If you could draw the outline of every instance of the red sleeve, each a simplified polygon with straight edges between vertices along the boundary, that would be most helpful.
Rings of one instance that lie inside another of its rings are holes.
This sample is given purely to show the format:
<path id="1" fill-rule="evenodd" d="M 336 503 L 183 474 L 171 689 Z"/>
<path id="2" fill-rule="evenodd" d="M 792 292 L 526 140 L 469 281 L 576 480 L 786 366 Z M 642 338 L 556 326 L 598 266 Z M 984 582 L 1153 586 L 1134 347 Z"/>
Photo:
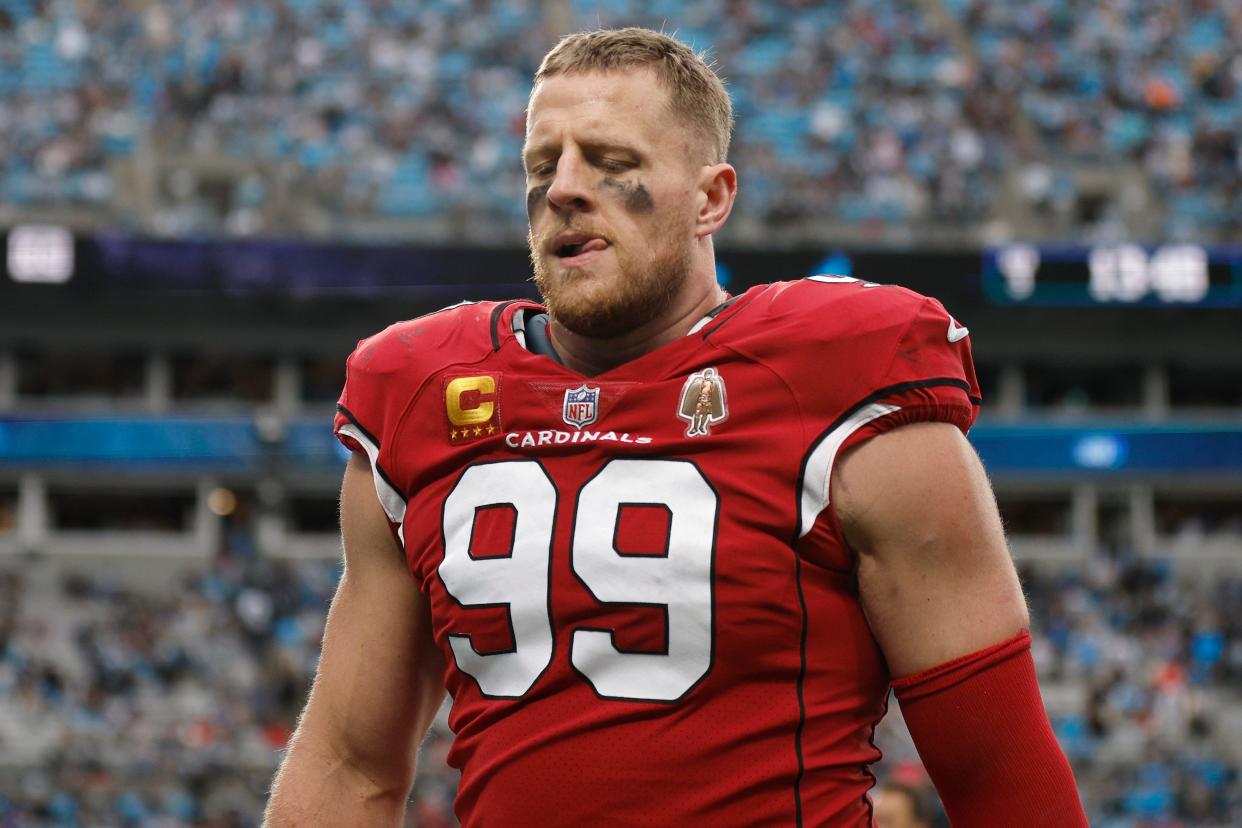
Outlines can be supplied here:
<path id="1" fill-rule="evenodd" d="M 371 418 L 364 387 L 368 384 L 357 364 L 368 340 L 359 340 L 355 349 L 346 359 L 346 382 L 338 399 L 333 425 L 333 432 L 337 439 L 351 451 L 367 455 L 368 446 L 373 447 L 379 445 L 379 439 L 375 432 L 378 418 Z M 370 427 L 363 423 L 363 419 L 372 421 Z"/>
<path id="2" fill-rule="evenodd" d="M 860 354 L 875 352 L 877 357 L 852 385 L 857 395 L 815 440 L 804 464 L 799 538 L 813 535 L 808 542 L 811 547 L 821 546 L 814 536 L 843 537 L 831 506 L 831 478 L 836 459 L 848 450 L 892 428 L 915 422 L 946 422 L 966 433 L 976 418 L 981 401 L 971 355 L 968 331 L 954 320 L 937 300 L 903 292 L 893 305 L 907 315 L 891 327 L 872 326 L 886 336 L 871 334 Z M 852 566 L 852 561 L 837 561 L 836 566 Z"/>
<path id="3" fill-rule="evenodd" d="M 993 826 L 1075 828 L 1088 825 L 1079 797 L 1073 773 L 1051 729 L 1041 698 L 1031 655 L 1029 633 L 1024 631 L 1009 640 L 892 682 L 905 720 L 954 828 Z"/>
<path id="4" fill-rule="evenodd" d="M 373 473 L 378 497 L 391 523 L 399 527 L 404 517 L 407 499 L 396 459 L 398 426 L 412 395 L 408 378 L 408 356 L 405 348 L 400 348 L 400 333 L 391 328 L 375 336 L 360 341 L 346 362 L 346 383 L 338 402 L 333 429 L 335 435 L 347 448 L 366 457 Z"/>
<path id="5" fill-rule="evenodd" d="M 935 298 L 926 298 L 918 308 L 897 342 L 891 357 L 873 392 L 859 405 L 892 406 L 896 409 L 870 420 L 853 432 L 842 444 L 840 451 L 844 451 L 876 435 L 901 425 L 925 421 L 948 422 L 966 434 L 977 416 L 981 402 L 971 351 L 969 331 L 958 323 Z"/>

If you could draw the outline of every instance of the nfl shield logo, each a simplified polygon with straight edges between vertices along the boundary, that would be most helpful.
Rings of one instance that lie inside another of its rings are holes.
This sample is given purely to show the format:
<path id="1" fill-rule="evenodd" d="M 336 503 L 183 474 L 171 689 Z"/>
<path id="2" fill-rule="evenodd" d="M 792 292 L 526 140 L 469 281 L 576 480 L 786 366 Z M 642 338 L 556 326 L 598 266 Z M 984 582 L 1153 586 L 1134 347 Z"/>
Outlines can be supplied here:
<path id="1" fill-rule="evenodd" d="M 577 388 L 565 391 L 563 407 L 563 420 L 566 424 L 579 429 L 595 422 L 598 415 L 598 404 L 600 388 L 596 387 L 589 387 L 584 384 Z"/>

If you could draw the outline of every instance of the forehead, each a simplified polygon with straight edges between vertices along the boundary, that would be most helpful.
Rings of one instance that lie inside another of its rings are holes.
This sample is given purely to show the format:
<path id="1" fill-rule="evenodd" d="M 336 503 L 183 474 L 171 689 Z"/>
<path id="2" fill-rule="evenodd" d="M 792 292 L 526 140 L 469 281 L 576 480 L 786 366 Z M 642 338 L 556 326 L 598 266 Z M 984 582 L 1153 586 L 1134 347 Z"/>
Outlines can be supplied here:
<path id="1" fill-rule="evenodd" d="M 644 68 L 606 72 L 573 73 L 553 76 L 540 82 L 532 92 L 527 117 L 526 144 L 529 152 L 545 142 L 557 143 L 566 135 L 586 134 L 601 138 L 624 139 L 658 145 L 662 136 L 669 137 L 677 125 L 670 110 L 668 93 L 652 70 Z"/>

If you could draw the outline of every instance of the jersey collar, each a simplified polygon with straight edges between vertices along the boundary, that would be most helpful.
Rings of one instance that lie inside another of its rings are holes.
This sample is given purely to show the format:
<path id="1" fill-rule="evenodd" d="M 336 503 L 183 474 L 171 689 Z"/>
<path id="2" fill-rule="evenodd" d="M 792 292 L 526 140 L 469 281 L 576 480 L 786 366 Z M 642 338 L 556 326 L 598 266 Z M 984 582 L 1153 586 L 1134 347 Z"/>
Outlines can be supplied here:
<path id="1" fill-rule="evenodd" d="M 497 329 L 506 324 L 504 320 L 508 319 L 509 334 L 523 348 L 534 354 L 546 356 L 558 362 L 562 361 L 552 345 L 550 335 L 547 330 L 549 319 L 547 310 L 542 305 L 520 301 L 502 303 L 493 315 L 492 336 L 494 349 L 498 350 L 504 338 Z M 688 330 L 686 336 L 697 333 L 703 329 L 739 299 L 742 295 L 730 297 L 710 310 Z"/>
<path id="2" fill-rule="evenodd" d="M 560 363 L 559 357 L 543 352 L 542 343 L 534 341 L 539 335 L 532 329 L 531 316 L 547 313 L 546 308 L 531 300 L 514 300 L 498 304 L 493 311 L 491 319 L 493 349 L 497 352 L 508 354 L 506 361 L 516 367 L 520 364 L 527 370 L 536 369 L 553 373 L 564 372 L 580 379 L 587 378 Z M 755 291 L 751 290 L 725 301 L 707 313 L 683 337 L 592 378 L 641 380 L 673 368 L 701 346 L 709 336 L 748 303 Z"/>

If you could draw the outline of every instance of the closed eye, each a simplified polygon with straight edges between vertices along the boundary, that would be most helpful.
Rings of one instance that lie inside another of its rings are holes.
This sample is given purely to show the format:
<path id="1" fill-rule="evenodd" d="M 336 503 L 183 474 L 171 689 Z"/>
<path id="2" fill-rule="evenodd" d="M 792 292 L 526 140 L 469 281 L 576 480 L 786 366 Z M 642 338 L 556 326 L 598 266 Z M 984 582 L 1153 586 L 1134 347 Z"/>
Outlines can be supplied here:
<path id="1" fill-rule="evenodd" d="M 635 165 L 630 162 L 613 159 L 603 159 L 598 162 L 598 166 L 605 171 L 610 172 L 623 172 L 633 168 Z"/>

